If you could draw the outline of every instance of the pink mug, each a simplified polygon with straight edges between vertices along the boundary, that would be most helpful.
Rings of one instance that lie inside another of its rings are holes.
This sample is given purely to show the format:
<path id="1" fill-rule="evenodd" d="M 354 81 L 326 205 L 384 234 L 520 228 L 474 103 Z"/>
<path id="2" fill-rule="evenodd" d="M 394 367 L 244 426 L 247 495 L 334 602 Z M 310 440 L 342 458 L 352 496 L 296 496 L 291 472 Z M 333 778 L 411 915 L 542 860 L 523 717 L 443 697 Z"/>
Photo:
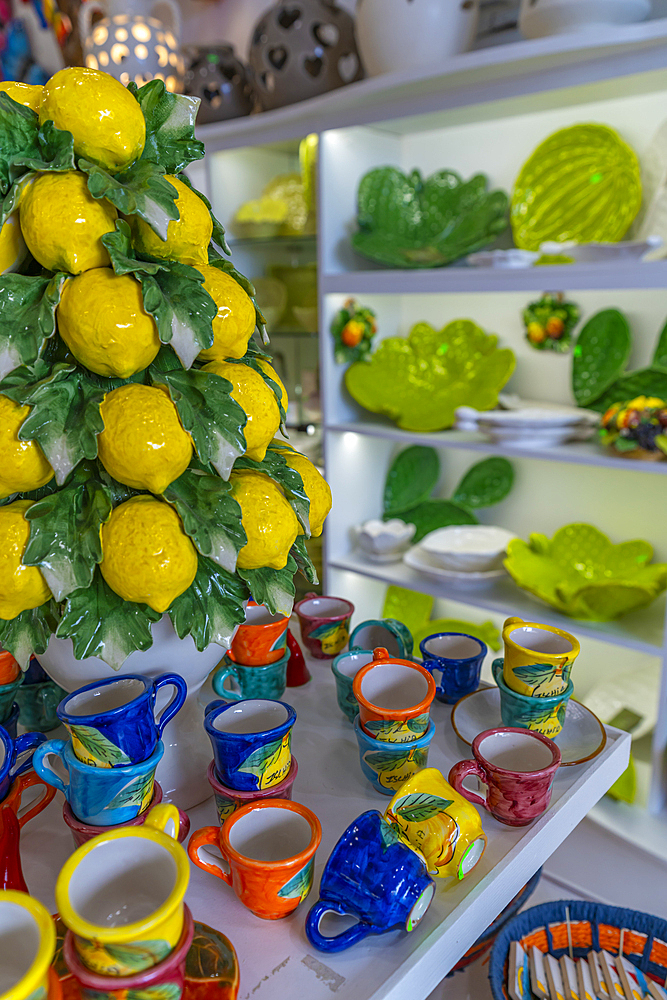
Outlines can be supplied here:
<path id="1" fill-rule="evenodd" d="M 549 807 L 554 779 L 561 762 L 561 752 L 554 742 L 540 733 L 520 728 L 501 727 L 480 733 L 474 740 L 472 746 L 474 760 L 464 760 L 453 766 L 449 773 L 449 783 L 472 803 L 484 806 L 500 823 L 516 827 L 525 826 L 541 816 Z M 485 797 L 466 789 L 462 782 L 469 775 L 474 775 L 487 786 Z"/>
<path id="2" fill-rule="evenodd" d="M 311 592 L 293 607 L 299 619 L 302 640 L 310 655 L 318 659 L 331 659 L 340 653 L 348 643 L 350 619 L 355 609 L 353 604 L 345 599 L 328 596 L 320 596 Z"/>

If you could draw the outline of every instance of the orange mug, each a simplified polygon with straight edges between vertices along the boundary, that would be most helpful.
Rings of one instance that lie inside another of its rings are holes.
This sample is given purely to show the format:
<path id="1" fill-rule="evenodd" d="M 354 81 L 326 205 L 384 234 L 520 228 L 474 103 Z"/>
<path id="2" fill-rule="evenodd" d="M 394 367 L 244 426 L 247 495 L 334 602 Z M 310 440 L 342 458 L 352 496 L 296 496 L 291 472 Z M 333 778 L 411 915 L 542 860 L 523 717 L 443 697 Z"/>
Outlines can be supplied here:
<path id="1" fill-rule="evenodd" d="M 188 855 L 197 866 L 220 878 L 232 887 L 241 902 L 257 916 L 266 919 L 279 919 L 293 912 L 309 893 L 313 883 L 314 857 L 321 840 L 321 825 L 314 813 L 303 805 L 284 799 L 267 799 L 248 803 L 228 817 L 222 827 L 210 826 L 196 831 L 189 840 Z M 228 871 L 213 859 L 205 861 L 198 852 L 206 845 L 218 847 Z"/>
<path id="2" fill-rule="evenodd" d="M 20 676 L 20 668 L 18 663 L 11 653 L 0 649 L 0 685 L 4 685 L 12 682 Z"/>
<path id="3" fill-rule="evenodd" d="M 436 686 L 432 675 L 420 664 L 391 656 L 384 647 L 377 647 L 373 653 L 373 660 L 358 671 L 353 681 L 353 693 L 359 705 L 359 719 L 361 727 L 367 735 L 381 743 L 409 743 L 423 738 L 428 731 L 430 720 L 430 707 L 436 693 Z"/>
<path id="4" fill-rule="evenodd" d="M 279 661 L 286 653 L 286 634 L 289 618 L 279 614 L 271 614 L 268 608 L 251 600 L 247 606 L 245 623 L 241 624 L 236 632 L 228 655 L 234 662 L 248 666 L 263 666 Z"/>
<path id="5" fill-rule="evenodd" d="M 56 788 L 46 784 L 32 769 L 14 779 L 6 796 L 2 803 L 3 807 L 10 807 L 18 819 L 21 828 L 28 822 L 46 808 L 56 795 Z M 28 788 L 37 786 L 41 788 L 42 794 L 23 805 L 23 795 Z"/>

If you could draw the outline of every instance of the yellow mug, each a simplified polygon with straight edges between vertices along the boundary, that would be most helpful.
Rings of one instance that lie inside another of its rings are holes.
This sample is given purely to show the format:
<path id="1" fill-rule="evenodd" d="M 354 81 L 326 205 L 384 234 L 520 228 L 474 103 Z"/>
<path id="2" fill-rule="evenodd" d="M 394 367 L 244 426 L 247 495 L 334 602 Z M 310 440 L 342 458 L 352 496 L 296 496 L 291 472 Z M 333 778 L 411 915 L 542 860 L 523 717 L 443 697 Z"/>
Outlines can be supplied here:
<path id="1" fill-rule="evenodd" d="M 0 890 L 0 995 L 15 1000 L 46 1000 L 49 992 L 49 973 L 56 946 L 55 925 L 47 909 L 39 902 L 26 893 L 12 890 Z"/>
<path id="2" fill-rule="evenodd" d="M 434 768 L 428 768 L 418 772 L 401 785 L 389 804 L 384 815 L 385 820 L 392 825 L 402 841 L 422 857 L 430 874 L 436 877 L 462 879 L 472 871 L 483 855 L 487 842 L 478 810 L 446 781 L 440 771 Z"/>
<path id="3" fill-rule="evenodd" d="M 184 918 L 184 898 L 189 879 L 189 863 L 187 854 L 177 840 L 180 822 L 178 810 L 172 805 L 160 804 L 151 810 L 143 826 L 115 828 L 93 838 L 77 849 L 64 865 L 57 880 L 55 893 L 57 908 L 64 923 L 73 933 L 75 947 L 82 962 L 92 971 L 109 976 L 130 976 L 162 962 L 176 946 L 182 933 Z"/>
<path id="4" fill-rule="evenodd" d="M 505 651 L 503 670 L 503 679 L 510 689 L 522 695 L 537 697 L 554 696 L 567 691 L 572 667 L 580 651 L 580 644 L 573 635 L 557 628 L 512 617 L 505 621 L 502 634 Z"/>

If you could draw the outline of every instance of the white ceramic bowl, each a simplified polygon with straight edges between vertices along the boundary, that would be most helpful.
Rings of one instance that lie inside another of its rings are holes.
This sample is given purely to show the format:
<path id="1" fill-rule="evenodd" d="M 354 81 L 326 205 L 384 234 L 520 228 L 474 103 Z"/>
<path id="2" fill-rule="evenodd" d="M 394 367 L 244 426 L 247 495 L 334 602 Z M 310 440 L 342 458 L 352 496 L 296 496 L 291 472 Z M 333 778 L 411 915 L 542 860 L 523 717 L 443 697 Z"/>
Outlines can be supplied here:
<path id="1" fill-rule="evenodd" d="M 385 522 L 378 520 L 371 520 L 353 529 L 352 533 L 355 541 L 362 550 L 373 562 L 388 562 L 399 561 L 409 546 L 416 529 L 412 523 L 406 523 L 399 519 L 392 519 Z"/>
<path id="2" fill-rule="evenodd" d="M 486 572 L 500 567 L 508 544 L 516 535 L 500 527 L 481 525 L 452 526 L 436 530 L 425 537 L 421 542 L 421 546 L 437 564 L 446 569 L 461 572 Z"/>

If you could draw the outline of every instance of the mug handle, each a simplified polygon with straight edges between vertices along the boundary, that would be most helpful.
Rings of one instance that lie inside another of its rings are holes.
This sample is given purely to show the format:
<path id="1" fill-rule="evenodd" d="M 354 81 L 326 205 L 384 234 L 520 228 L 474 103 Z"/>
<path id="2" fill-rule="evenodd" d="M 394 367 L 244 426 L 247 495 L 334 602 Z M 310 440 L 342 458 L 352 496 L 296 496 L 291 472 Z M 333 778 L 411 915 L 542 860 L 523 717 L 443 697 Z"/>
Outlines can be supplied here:
<path id="1" fill-rule="evenodd" d="M 463 786 L 463 781 L 468 775 L 473 774 L 486 785 L 487 779 L 486 774 L 478 763 L 472 759 L 468 759 L 455 764 L 449 772 L 448 781 L 456 790 L 472 803 L 488 808 L 486 799 L 476 793 L 469 790 Z"/>
<path id="2" fill-rule="evenodd" d="M 232 887 L 231 872 L 227 872 L 217 863 L 204 861 L 199 855 L 199 849 L 206 845 L 210 845 L 220 847 L 219 840 L 220 828 L 215 826 L 209 826 L 196 831 L 192 836 L 188 844 L 188 854 L 193 863 L 202 869 L 220 878 Z"/>
<path id="3" fill-rule="evenodd" d="M 504 660 L 501 658 L 495 658 L 492 663 L 492 673 L 497 686 L 500 688 L 501 686 L 500 680 L 503 676 L 503 672 Z"/>
<path id="4" fill-rule="evenodd" d="M 229 661 L 223 663 L 215 672 L 212 681 L 213 690 L 226 702 L 243 700 L 244 696 L 240 688 L 240 683 L 235 668 L 231 665 Z M 237 685 L 239 685 L 239 691 L 237 692 L 224 688 L 224 681 L 229 677 L 233 678 Z"/>
<path id="5" fill-rule="evenodd" d="M 144 826 L 157 831 L 163 833 L 173 839 L 178 841 L 181 821 L 180 816 L 180 812 L 176 806 L 172 804 L 162 803 L 153 807 L 150 811 L 145 821 Z"/>
<path id="6" fill-rule="evenodd" d="M 183 677 L 174 673 L 165 673 L 157 678 L 153 684 L 152 701 L 154 712 L 157 694 L 160 688 L 171 685 L 175 688 L 174 694 L 159 716 L 155 720 L 159 738 L 163 737 L 162 733 L 167 723 L 180 711 L 187 697 L 187 685 Z"/>
<path id="7" fill-rule="evenodd" d="M 16 739 L 14 745 L 15 749 L 14 756 L 14 760 L 10 769 L 9 774 L 12 780 L 22 774 L 33 766 L 33 752 L 37 747 L 46 742 L 46 738 L 44 734 L 37 732 L 31 733 L 24 733 Z M 21 761 L 18 760 L 25 755 L 30 755 Z"/>
<path id="8" fill-rule="evenodd" d="M 17 811 L 17 817 L 21 828 L 34 817 L 46 808 L 54 798 L 56 793 L 56 788 L 46 783 L 39 775 L 33 771 L 21 776 L 21 786 L 19 798 L 19 805 Z M 24 792 L 31 786 L 40 786 L 44 793 L 34 801 L 23 808 L 21 804 Z"/>
<path id="9" fill-rule="evenodd" d="M 518 617 L 509 617 L 504 621 L 503 625 L 503 629 L 516 625 L 521 626 L 525 624 L 525 620 Z"/>
<path id="10" fill-rule="evenodd" d="M 342 904 L 335 901 L 327 901 L 319 899 L 311 908 L 306 919 L 305 927 L 307 935 L 312 944 L 320 950 L 326 952 L 338 952 L 348 948 L 372 933 L 382 933 L 382 929 L 373 927 L 360 921 L 337 935 L 330 937 L 323 935 L 319 928 L 320 921 L 327 912 L 332 912 L 342 915 L 349 915 L 347 911 Z"/>
<path id="11" fill-rule="evenodd" d="M 66 741 L 57 739 L 47 741 L 38 746 L 34 754 L 32 763 L 34 769 L 44 782 L 63 792 L 69 802 L 69 782 L 66 786 L 62 779 L 47 763 L 45 758 L 52 754 L 58 756 L 65 769 L 69 772 L 65 755 Z"/>

